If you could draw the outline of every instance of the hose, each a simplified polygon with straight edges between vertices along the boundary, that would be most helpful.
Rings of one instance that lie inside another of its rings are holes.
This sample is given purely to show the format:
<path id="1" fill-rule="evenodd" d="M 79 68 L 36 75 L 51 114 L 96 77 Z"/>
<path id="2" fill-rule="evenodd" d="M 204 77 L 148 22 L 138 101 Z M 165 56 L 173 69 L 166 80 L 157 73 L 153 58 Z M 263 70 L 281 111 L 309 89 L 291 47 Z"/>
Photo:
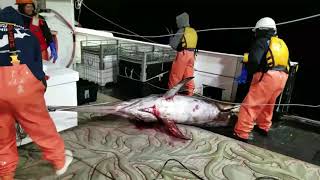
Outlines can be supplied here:
<path id="1" fill-rule="evenodd" d="M 73 47 L 71 57 L 67 65 L 65 66 L 68 68 L 72 65 L 75 55 L 76 43 L 76 39 L 75 32 L 73 27 L 61 14 L 56 11 L 52 9 L 43 9 L 42 12 L 46 12 L 55 14 L 67 27 L 71 30 L 73 38 Z"/>
<path id="2" fill-rule="evenodd" d="M 67 65 L 66 66 L 68 69 L 72 64 L 75 56 L 76 44 L 76 40 L 75 31 L 73 27 L 61 14 L 56 11 L 52 9 L 41 9 L 39 12 L 53 13 L 57 17 L 71 30 L 73 38 L 73 47 L 71 56 L 69 61 Z M 34 18 L 31 16 L 29 16 L 25 14 L 19 12 L 20 15 L 30 18 Z"/>

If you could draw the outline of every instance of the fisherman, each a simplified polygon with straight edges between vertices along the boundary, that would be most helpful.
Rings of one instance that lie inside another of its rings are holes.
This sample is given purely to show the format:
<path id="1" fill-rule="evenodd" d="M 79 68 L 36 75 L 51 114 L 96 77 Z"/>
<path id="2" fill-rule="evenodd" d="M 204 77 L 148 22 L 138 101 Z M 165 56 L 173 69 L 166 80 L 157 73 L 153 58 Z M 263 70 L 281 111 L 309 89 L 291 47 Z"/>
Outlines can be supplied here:
<path id="1" fill-rule="evenodd" d="M 289 51 L 284 41 L 277 37 L 277 28 L 274 20 L 268 17 L 266 17 L 259 20 L 253 30 L 255 33 L 255 39 L 248 54 L 245 53 L 244 62 L 248 72 L 248 76 L 253 75 L 253 77 L 249 91 L 242 104 L 238 115 L 238 119 L 234 131 L 235 138 L 244 141 L 248 141 L 250 133 L 254 127 L 254 121 L 258 127 L 254 128 L 262 135 L 267 136 L 272 124 L 274 105 L 278 96 L 280 95 L 284 88 L 288 78 L 289 64 Z"/>
<path id="2" fill-rule="evenodd" d="M 16 4 L 18 4 L 18 8 L 19 12 L 23 14 L 24 24 L 25 28 L 28 28 L 38 39 L 40 43 L 42 55 L 42 59 L 47 61 L 52 59 L 53 57 L 53 62 L 56 62 L 57 58 L 58 58 L 56 45 L 53 39 L 53 37 L 49 28 L 44 18 L 40 15 L 35 12 L 35 3 L 31 0 L 16 0 Z M 50 59 L 49 56 L 48 52 L 47 50 L 49 46 L 50 47 L 51 55 Z"/>
<path id="3" fill-rule="evenodd" d="M 46 88 L 45 76 L 42 67 L 41 52 L 39 43 L 35 36 L 28 30 L 23 27 L 23 20 L 20 14 L 12 7 L 7 7 L 0 12 L 0 80 L 0 164 L 0 180 L 13 180 L 15 170 L 18 163 L 18 153 L 16 145 L 16 131 L 15 127 L 16 119 L 23 128 L 35 143 L 39 146 L 43 153 L 43 158 L 53 164 L 57 175 L 63 175 L 73 160 L 71 151 L 65 150 L 65 146 L 63 140 L 58 133 L 54 124 L 48 112 L 45 102 L 44 95 Z"/>
<path id="4" fill-rule="evenodd" d="M 189 16 L 187 13 L 183 13 L 176 17 L 177 28 L 179 28 L 178 32 L 174 36 L 170 38 L 170 45 L 173 49 L 177 51 L 176 59 L 173 62 L 169 78 L 169 82 L 168 84 L 170 90 L 172 88 L 184 79 L 190 77 L 194 77 L 194 63 L 198 37 L 197 36 L 197 32 L 190 26 L 189 21 Z M 195 87 L 194 83 L 194 79 L 186 84 L 187 94 L 189 96 L 193 96 Z"/>

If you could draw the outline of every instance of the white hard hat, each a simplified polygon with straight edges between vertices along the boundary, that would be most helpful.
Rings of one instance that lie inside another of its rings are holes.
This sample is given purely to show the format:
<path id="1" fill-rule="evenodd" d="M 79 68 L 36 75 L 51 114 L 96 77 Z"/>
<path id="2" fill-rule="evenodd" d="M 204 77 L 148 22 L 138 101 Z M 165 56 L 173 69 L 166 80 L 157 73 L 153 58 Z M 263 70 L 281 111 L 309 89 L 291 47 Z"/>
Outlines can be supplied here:
<path id="1" fill-rule="evenodd" d="M 255 33 L 256 29 L 272 29 L 276 31 L 277 30 L 276 28 L 276 24 L 274 20 L 272 18 L 268 17 L 263 17 L 265 18 L 260 19 L 256 24 L 255 28 L 253 30 Z"/>

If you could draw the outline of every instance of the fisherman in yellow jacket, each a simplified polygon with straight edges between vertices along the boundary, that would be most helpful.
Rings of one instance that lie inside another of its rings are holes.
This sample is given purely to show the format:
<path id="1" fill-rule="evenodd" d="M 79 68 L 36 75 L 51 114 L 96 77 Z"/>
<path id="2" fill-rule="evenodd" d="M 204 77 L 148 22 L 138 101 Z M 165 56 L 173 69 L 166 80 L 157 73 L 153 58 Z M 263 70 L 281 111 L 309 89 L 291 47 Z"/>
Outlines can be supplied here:
<path id="1" fill-rule="evenodd" d="M 254 127 L 254 123 L 255 121 L 257 126 L 256 130 L 261 134 L 267 136 L 272 124 L 274 105 L 278 96 L 280 95 L 284 88 L 288 78 L 289 64 L 289 51 L 284 41 L 276 36 L 277 32 L 276 24 L 274 20 L 268 17 L 259 20 L 253 30 L 255 33 L 255 39 L 248 54 L 245 54 L 244 61 L 248 71 L 248 76 L 253 75 L 253 77 L 249 91 L 241 106 L 237 123 L 234 130 L 234 134 L 236 138 L 243 141 L 247 141 L 250 133 Z"/>
<path id="2" fill-rule="evenodd" d="M 175 36 L 171 37 L 170 41 L 170 45 L 173 49 L 177 51 L 176 59 L 173 62 L 169 78 L 169 89 L 173 87 L 186 78 L 194 76 L 194 69 L 195 53 L 197 45 L 197 39 L 198 41 L 197 33 L 194 29 L 190 27 L 189 20 L 189 16 L 186 12 L 176 17 L 177 25 L 179 29 Z M 193 96 L 195 87 L 193 79 L 192 81 L 187 82 L 186 87 L 187 91 L 187 95 Z"/>

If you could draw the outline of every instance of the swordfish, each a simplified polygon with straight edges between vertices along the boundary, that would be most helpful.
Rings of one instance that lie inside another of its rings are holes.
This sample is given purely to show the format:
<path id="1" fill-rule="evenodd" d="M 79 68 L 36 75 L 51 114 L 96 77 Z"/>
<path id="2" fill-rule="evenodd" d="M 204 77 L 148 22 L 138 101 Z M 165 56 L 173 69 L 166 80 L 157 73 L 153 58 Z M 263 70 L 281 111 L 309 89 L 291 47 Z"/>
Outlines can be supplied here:
<path id="1" fill-rule="evenodd" d="M 154 122 L 161 121 L 173 136 L 183 139 L 190 139 L 180 131 L 176 124 L 181 124 L 211 127 L 219 127 L 228 126 L 230 123 L 230 117 L 236 114 L 238 110 L 237 106 L 227 104 L 215 101 L 211 102 L 208 102 L 200 98 L 182 95 L 178 95 L 178 93 L 183 86 L 194 77 L 190 77 L 183 80 L 178 84 L 163 95 L 151 95 L 147 97 L 135 99 L 128 101 L 119 103 L 115 105 L 94 106 L 94 105 L 71 107 L 50 107 L 51 110 L 64 111 L 69 111 L 93 113 L 106 114 L 114 114 L 144 122 Z"/>

